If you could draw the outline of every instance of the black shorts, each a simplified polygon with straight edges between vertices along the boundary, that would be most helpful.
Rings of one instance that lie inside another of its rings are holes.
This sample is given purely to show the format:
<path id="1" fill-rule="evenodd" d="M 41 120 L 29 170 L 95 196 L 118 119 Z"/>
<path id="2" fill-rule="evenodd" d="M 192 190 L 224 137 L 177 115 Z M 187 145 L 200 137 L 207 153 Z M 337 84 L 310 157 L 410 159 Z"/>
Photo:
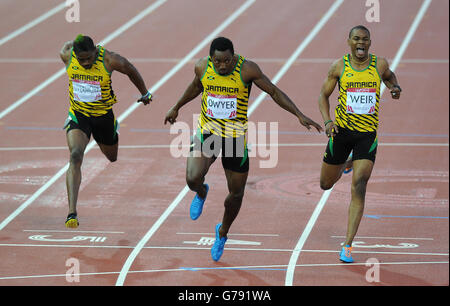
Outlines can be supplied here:
<path id="1" fill-rule="evenodd" d="M 105 115 L 94 117 L 88 117 L 77 111 L 69 112 L 69 116 L 66 121 L 64 125 L 64 129 L 66 129 L 66 133 L 73 129 L 79 129 L 83 131 L 87 136 L 90 140 L 91 134 L 97 143 L 108 145 L 115 145 L 118 141 L 118 133 L 119 125 L 113 113 L 111 108 Z"/>
<path id="2" fill-rule="evenodd" d="M 337 165 L 345 163 L 351 151 L 353 150 L 353 155 L 352 160 L 356 160 L 367 159 L 375 162 L 378 141 L 376 132 L 364 132 L 352 131 L 338 126 L 339 132 L 334 136 L 329 139 L 324 156 L 323 161 L 329 164 Z"/>
<path id="3" fill-rule="evenodd" d="M 193 138 L 190 148 L 190 152 L 202 152 L 204 156 L 210 157 L 216 160 L 219 155 L 221 157 L 223 169 L 241 173 L 245 173 L 249 171 L 249 162 L 246 138 L 243 136 L 236 138 L 227 138 L 215 135 L 216 134 L 202 134 L 198 131 L 196 135 Z"/>

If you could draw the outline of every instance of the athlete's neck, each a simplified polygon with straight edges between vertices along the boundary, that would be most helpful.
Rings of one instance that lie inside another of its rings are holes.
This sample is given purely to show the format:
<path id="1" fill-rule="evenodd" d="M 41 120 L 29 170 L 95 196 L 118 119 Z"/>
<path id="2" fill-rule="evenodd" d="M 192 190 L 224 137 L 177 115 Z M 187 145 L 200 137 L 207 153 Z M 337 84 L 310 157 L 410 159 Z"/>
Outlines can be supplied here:
<path id="1" fill-rule="evenodd" d="M 364 66 L 370 59 L 371 58 L 369 53 L 365 59 L 360 59 L 353 55 L 350 55 L 350 59 L 353 64 L 357 66 Z"/>

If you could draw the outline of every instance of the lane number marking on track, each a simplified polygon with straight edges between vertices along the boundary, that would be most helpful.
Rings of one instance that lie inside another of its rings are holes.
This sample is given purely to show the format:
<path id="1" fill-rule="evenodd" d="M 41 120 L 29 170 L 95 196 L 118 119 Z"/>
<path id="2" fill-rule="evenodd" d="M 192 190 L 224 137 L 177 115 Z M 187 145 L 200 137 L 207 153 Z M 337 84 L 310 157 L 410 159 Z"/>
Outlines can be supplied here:
<path id="1" fill-rule="evenodd" d="M 37 241 L 56 242 L 75 242 L 89 240 L 92 242 L 104 242 L 107 238 L 108 237 L 100 236 L 80 236 L 78 235 L 71 238 L 49 238 L 53 236 L 51 235 L 33 235 L 28 237 L 28 239 Z"/>
<path id="2" fill-rule="evenodd" d="M 183 244 L 188 244 L 205 245 L 212 246 L 216 238 L 212 237 L 202 237 L 197 241 L 183 241 Z M 258 246 L 262 244 L 261 242 L 248 241 L 240 240 L 228 239 L 226 243 L 226 245 L 251 245 Z"/>

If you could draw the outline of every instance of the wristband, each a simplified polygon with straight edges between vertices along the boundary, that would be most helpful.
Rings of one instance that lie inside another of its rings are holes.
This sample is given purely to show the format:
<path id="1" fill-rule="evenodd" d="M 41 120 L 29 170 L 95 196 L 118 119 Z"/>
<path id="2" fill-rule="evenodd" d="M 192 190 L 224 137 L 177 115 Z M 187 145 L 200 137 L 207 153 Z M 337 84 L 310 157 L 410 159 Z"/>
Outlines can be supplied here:
<path id="1" fill-rule="evenodd" d="M 331 120 L 328 120 L 327 121 L 326 120 L 324 124 L 325 126 L 329 123 L 334 121 Z"/>
<path id="2" fill-rule="evenodd" d="M 140 98 L 142 99 L 145 98 L 143 99 L 147 98 L 151 98 L 152 95 L 148 90 L 147 93 Z"/>
<path id="3" fill-rule="evenodd" d="M 394 85 L 393 88 L 398 88 L 400 91 L 401 93 L 402 90 L 400 86 L 398 85 Z"/>

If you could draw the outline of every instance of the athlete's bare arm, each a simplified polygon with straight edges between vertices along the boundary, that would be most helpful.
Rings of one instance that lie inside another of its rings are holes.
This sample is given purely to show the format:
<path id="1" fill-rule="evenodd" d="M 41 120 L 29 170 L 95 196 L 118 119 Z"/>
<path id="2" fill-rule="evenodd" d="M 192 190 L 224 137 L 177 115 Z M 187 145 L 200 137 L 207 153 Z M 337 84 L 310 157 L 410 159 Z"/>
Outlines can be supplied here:
<path id="1" fill-rule="evenodd" d="M 392 98 L 395 99 L 399 99 L 401 91 L 402 91 L 398 83 L 396 76 L 393 71 L 390 70 L 389 65 L 386 59 L 384 58 L 378 57 L 377 66 L 377 68 L 384 83 L 390 90 Z"/>
<path id="2" fill-rule="evenodd" d="M 246 60 L 242 67 L 241 73 L 242 79 L 245 83 L 249 83 L 253 82 L 262 90 L 271 96 L 272 99 L 281 107 L 296 116 L 302 125 L 306 127 L 307 129 L 311 129 L 311 126 L 315 127 L 319 132 L 323 130 L 321 126 L 317 123 L 303 114 L 285 93 L 272 83 L 269 79 L 261 70 L 257 64 L 251 61 Z"/>
<path id="3" fill-rule="evenodd" d="M 65 43 L 60 51 L 60 57 L 66 66 L 68 65 L 71 55 L 72 45 L 73 47 L 73 41 L 69 41 Z"/>
<path id="4" fill-rule="evenodd" d="M 330 116 L 330 105 L 329 98 L 334 90 L 342 72 L 344 64 L 342 58 L 335 61 L 331 66 L 328 72 L 328 74 L 322 86 L 320 93 L 318 102 L 320 111 L 323 119 L 327 124 L 325 126 L 325 131 L 328 136 L 334 136 L 338 131 L 338 127 L 334 125 L 334 123 Z"/>
<path id="5" fill-rule="evenodd" d="M 151 97 L 144 98 L 148 91 L 148 90 L 142 77 L 138 70 L 135 68 L 133 64 L 129 62 L 126 58 L 114 52 L 109 51 L 105 49 L 105 54 L 104 58 L 105 62 L 105 68 L 111 73 L 115 70 L 128 76 L 130 80 L 136 87 L 140 92 L 142 96 L 137 102 L 141 102 L 145 105 L 149 104 L 152 100 Z"/>
<path id="6" fill-rule="evenodd" d="M 175 123 L 177 118 L 179 109 L 189 102 L 196 98 L 203 90 L 203 87 L 201 82 L 201 78 L 206 68 L 207 63 L 209 58 L 205 57 L 197 61 L 195 68 L 195 75 L 193 81 L 189 84 L 187 88 L 181 97 L 175 105 L 171 108 L 170 108 L 165 117 L 164 124 L 168 122 L 171 124 Z"/>

